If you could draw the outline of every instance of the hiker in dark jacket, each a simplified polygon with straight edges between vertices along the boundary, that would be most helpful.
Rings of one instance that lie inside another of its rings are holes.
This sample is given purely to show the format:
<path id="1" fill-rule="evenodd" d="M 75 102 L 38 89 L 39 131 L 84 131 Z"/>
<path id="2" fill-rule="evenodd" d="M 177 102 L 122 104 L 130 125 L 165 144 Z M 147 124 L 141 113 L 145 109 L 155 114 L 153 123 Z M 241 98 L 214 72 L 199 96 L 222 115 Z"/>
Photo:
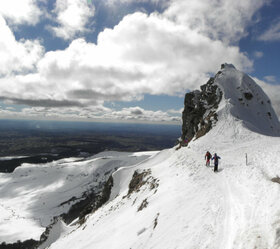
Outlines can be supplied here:
<path id="1" fill-rule="evenodd" d="M 206 165 L 206 166 L 210 166 L 210 160 L 212 156 L 210 152 L 208 150 L 205 155 Z"/>
<path id="2" fill-rule="evenodd" d="M 214 159 L 214 172 L 218 172 L 218 167 L 219 159 L 222 159 L 215 153 L 212 159 L 213 161 Z"/>

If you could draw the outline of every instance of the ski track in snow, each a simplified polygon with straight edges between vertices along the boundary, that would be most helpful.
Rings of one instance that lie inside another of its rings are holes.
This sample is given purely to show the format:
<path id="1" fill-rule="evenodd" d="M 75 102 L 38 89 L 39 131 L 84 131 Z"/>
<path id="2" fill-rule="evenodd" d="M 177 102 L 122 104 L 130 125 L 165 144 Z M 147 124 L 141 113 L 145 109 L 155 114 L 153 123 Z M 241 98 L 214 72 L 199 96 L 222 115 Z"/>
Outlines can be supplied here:
<path id="1" fill-rule="evenodd" d="M 246 174 L 249 170 L 257 171 L 259 174 L 264 175 L 263 170 L 258 168 L 258 164 L 250 169 L 250 166 L 220 163 L 224 164 L 217 174 L 207 167 L 200 170 L 194 170 L 194 174 L 203 175 L 203 171 L 207 169 L 211 173 L 206 175 L 209 177 L 210 185 L 216 186 L 216 191 L 212 190 L 213 195 L 209 203 L 210 208 L 214 207 L 217 219 L 220 214 L 222 223 L 217 226 L 217 236 L 220 243 L 211 248 L 229 249 L 246 248 L 280 248 L 280 247 L 273 247 L 266 230 L 268 224 L 262 227 L 263 224 L 259 217 L 260 215 L 265 224 L 269 221 L 265 218 L 269 209 L 262 200 L 262 194 L 267 195 L 268 193 L 264 191 L 253 193 L 251 191 L 258 191 L 258 188 L 251 189 L 241 183 L 241 180 L 236 180 L 236 174 L 235 172 L 240 170 L 240 167 L 243 167 L 240 173 L 244 173 L 244 177 L 239 177 L 245 181 L 249 181 Z M 198 248 L 208 248 L 207 246 Z M 267 155 L 264 160 L 268 159 Z M 274 232 L 270 236 L 273 237 Z M 267 181 L 271 181 L 268 178 Z M 222 201 L 216 201 L 220 199 Z"/>
<path id="2" fill-rule="evenodd" d="M 244 203 L 241 202 L 239 197 L 240 193 L 232 184 L 231 186 L 222 172 L 219 177 L 215 177 L 217 182 L 220 182 L 221 191 L 223 192 L 224 202 L 224 209 L 225 217 L 224 215 L 223 233 L 222 238 L 219 249 L 229 249 L 233 248 L 234 241 L 237 233 L 238 228 L 244 227 L 244 223 L 246 222 L 246 218 L 244 216 Z"/>

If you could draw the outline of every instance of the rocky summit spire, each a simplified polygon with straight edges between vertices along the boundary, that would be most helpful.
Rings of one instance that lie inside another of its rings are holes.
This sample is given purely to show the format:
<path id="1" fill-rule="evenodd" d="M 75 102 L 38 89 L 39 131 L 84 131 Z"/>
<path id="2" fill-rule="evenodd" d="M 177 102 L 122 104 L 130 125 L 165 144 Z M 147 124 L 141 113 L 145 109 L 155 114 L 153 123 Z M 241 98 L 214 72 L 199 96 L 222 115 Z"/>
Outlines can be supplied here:
<path id="1" fill-rule="evenodd" d="M 235 122 L 241 122 L 243 128 L 263 135 L 276 136 L 280 136 L 280 123 L 271 105 L 269 98 L 251 77 L 235 68 L 232 64 L 221 64 L 221 70 L 205 84 L 200 87 L 201 90 L 196 90 L 185 95 L 184 108 L 182 115 L 183 124 L 182 125 L 182 145 L 187 145 L 190 140 L 194 138 L 198 138 L 204 135 L 212 129 L 218 120 L 224 122 L 224 125 L 229 127 Z M 233 123 L 228 124 L 230 119 Z M 219 106 L 219 111 L 217 111 Z"/>
<path id="2" fill-rule="evenodd" d="M 183 124 L 182 125 L 182 141 L 189 141 L 195 136 L 197 138 L 206 134 L 211 128 L 213 124 L 217 121 L 217 117 L 216 110 L 217 109 L 222 97 L 222 91 L 214 84 L 215 80 L 211 77 L 208 82 L 200 87 L 201 91 L 197 90 L 189 93 L 186 93 L 184 103 L 184 109 L 182 115 Z"/>

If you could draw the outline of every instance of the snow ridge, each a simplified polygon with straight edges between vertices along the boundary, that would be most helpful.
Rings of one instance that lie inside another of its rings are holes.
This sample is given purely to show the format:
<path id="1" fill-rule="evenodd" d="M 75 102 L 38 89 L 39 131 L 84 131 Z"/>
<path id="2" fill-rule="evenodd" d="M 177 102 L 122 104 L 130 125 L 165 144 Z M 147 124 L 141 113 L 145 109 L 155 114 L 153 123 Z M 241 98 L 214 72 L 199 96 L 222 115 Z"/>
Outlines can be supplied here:
<path id="1" fill-rule="evenodd" d="M 280 136 L 280 123 L 271 105 L 271 101 L 261 88 L 257 84 L 253 79 L 246 74 L 238 70 L 231 64 L 223 64 L 221 69 L 215 77 L 214 81 L 222 90 L 224 98 L 224 103 L 220 103 L 225 106 L 223 111 L 226 111 L 226 116 L 230 116 L 230 114 L 235 118 L 243 121 L 244 126 L 248 129 L 257 133 L 273 136 Z"/>

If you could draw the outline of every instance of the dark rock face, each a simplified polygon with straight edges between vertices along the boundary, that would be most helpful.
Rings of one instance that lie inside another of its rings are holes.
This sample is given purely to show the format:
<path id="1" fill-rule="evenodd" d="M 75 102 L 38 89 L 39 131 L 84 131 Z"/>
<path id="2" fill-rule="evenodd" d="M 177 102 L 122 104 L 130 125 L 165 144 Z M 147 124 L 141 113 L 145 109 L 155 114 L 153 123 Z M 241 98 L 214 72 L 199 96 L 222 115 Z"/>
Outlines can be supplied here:
<path id="1" fill-rule="evenodd" d="M 38 247 L 39 246 L 39 242 L 31 239 L 29 240 L 27 240 L 23 242 L 19 241 L 15 242 L 17 243 L 7 244 L 4 242 L 1 244 L 0 245 L 0 249 L 34 249 Z"/>
<path id="2" fill-rule="evenodd" d="M 148 206 L 148 202 L 147 199 L 148 198 L 144 199 L 140 206 L 138 208 L 137 212 L 141 211 Z"/>
<path id="3" fill-rule="evenodd" d="M 82 224 L 85 222 L 85 218 L 87 214 L 95 212 L 98 209 L 109 200 L 111 192 L 111 190 L 113 186 L 113 178 L 111 174 L 109 178 L 107 181 L 104 186 L 102 191 L 97 197 L 93 198 L 89 198 L 89 200 L 83 208 L 79 210 L 80 214 L 79 215 L 79 223 Z"/>
<path id="4" fill-rule="evenodd" d="M 246 92 L 245 91 L 244 96 L 247 100 L 251 100 L 253 97 L 252 93 L 248 92 Z"/>
<path id="5" fill-rule="evenodd" d="M 222 97 L 222 93 L 218 86 L 214 84 L 214 78 L 210 78 L 208 82 L 200 87 L 201 91 L 198 90 L 185 94 L 184 109 L 182 115 L 183 124 L 182 125 L 182 146 L 187 145 L 190 140 L 196 136 L 196 138 L 200 137 L 204 135 L 212 128 L 213 122 L 217 121 L 217 115 L 215 112 L 220 102 Z"/>
<path id="6" fill-rule="evenodd" d="M 129 184 L 129 188 L 127 196 L 128 197 L 134 192 L 138 192 L 143 185 L 146 184 L 147 181 L 145 180 L 146 176 L 150 175 L 151 173 L 151 171 L 149 170 L 145 170 L 142 172 L 135 171 Z"/>
<path id="7" fill-rule="evenodd" d="M 280 185 L 280 177 L 278 176 L 276 177 L 271 179 L 272 182 L 279 183 Z"/>
<path id="8" fill-rule="evenodd" d="M 85 212 L 85 210 L 89 210 L 89 212 L 91 212 L 93 203 L 95 202 L 97 197 L 95 193 L 94 192 L 90 192 L 92 193 L 87 194 L 84 199 L 83 199 L 71 206 L 71 207 L 68 212 L 61 215 L 61 216 L 63 220 L 66 224 L 69 224 L 75 219 L 81 215 L 81 212 Z"/>

